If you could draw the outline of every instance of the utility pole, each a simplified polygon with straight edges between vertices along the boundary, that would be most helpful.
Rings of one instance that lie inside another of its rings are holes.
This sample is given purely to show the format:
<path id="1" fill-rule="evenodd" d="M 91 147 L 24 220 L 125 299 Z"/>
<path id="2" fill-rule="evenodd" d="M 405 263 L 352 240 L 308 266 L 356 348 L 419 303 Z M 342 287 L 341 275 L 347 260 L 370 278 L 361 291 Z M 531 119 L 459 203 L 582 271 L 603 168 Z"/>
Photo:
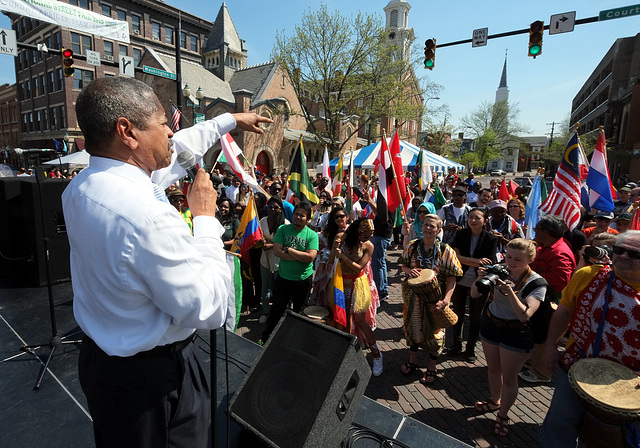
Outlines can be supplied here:
<path id="1" fill-rule="evenodd" d="M 547 123 L 547 125 L 551 125 L 550 141 L 549 144 L 551 145 L 553 142 L 553 138 L 554 132 L 555 122 L 551 122 L 553 123 Z"/>

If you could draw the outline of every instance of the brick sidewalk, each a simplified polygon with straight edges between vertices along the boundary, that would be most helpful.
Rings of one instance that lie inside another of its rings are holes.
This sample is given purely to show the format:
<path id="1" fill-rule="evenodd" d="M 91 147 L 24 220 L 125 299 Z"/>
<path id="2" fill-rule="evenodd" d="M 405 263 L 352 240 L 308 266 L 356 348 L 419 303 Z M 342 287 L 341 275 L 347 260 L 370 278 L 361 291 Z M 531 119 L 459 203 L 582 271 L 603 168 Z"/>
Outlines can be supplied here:
<path id="1" fill-rule="evenodd" d="M 381 304 L 377 317 L 378 327 L 375 332 L 379 347 L 384 356 L 384 373 L 379 377 L 372 377 L 365 392 L 366 396 L 397 411 L 407 415 L 472 446 L 483 447 L 538 447 L 536 440 L 538 432 L 553 394 L 553 383 L 542 385 L 532 385 L 521 381 L 518 399 L 510 411 L 511 422 L 508 436 L 503 438 L 492 435 L 495 413 L 479 415 L 473 410 L 473 402 L 489 398 L 486 364 L 480 343 L 476 349 L 477 360 L 474 365 L 461 361 L 450 360 L 443 356 L 438 366 L 439 375 L 435 383 L 428 387 L 419 383 L 420 374 L 415 371 L 409 378 L 402 374 L 400 368 L 408 359 L 409 353 L 402 328 L 402 300 L 400 291 L 401 271 L 397 262 L 401 250 L 390 250 L 387 255 L 389 272 L 389 299 Z M 255 342 L 260 338 L 264 325 L 259 324 L 257 313 L 241 317 L 237 333 Z M 419 351 L 419 366 L 424 370 L 427 358 L 424 352 Z M 367 354 L 370 364 L 372 357 Z"/>

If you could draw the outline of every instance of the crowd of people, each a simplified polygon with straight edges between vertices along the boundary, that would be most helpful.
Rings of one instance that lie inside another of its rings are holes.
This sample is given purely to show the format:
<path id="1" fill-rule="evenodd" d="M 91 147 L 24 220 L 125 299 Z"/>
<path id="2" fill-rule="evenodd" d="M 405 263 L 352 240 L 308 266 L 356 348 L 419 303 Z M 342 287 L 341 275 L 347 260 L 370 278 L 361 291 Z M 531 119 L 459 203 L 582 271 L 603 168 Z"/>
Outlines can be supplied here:
<path id="1" fill-rule="evenodd" d="M 584 212 L 579 228 L 569 231 L 561 219 L 545 214 L 535 226 L 532 240 L 524 239 L 527 232 L 525 217 L 526 188 L 519 188 L 507 202 L 498 198 L 498 179 L 491 179 L 486 189 L 472 173 L 465 180 L 452 170 L 439 181 L 437 174 L 429 190 L 440 188 L 447 202 L 437 208 L 412 181 L 412 173 L 406 173 L 407 184 L 414 196 L 401 224 L 376 216 L 376 179 L 359 174 L 350 210 L 346 209 L 346 189 L 340 184 L 332 190 L 329 179 L 318 174 L 314 184 L 319 203 L 312 207 L 287 191 L 287 173 L 258 176 L 263 193 L 255 193 L 264 237 L 254 249 L 262 252 L 260 268 L 245 272 L 253 281 L 243 293 L 245 312 L 261 313 L 260 323 L 267 323 L 260 342 L 265 343 L 288 305 L 300 313 L 308 305 L 318 305 L 328 309 L 327 323 L 357 336 L 362 346 L 372 350 L 374 376 L 383 374 L 383 354 L 376 344 L 375 321 L 377 305 L 388 297 L 386 249 L 394 244 L 404 250 L 398 262 L 406 277 L 402 284 L 404 333 L 410 356 L 400 370 L 407 376 L 420 372 L 419 382 L 428 386 L 438 378 L 438 358 L 444 354 L 473 364 L 476 360 L 477 344 L 480 340 L 488 368 L 489 397 L 473 406 L 478 413 L 496 412 L 495 435 L 506 436 L 509 430 L 509 411 L 518 396 L 518 378 L 531 383 L 549 383 L 556 367 L 548 359 L 554 355 L 552 348 L 565 333 L 558 330 L 560 323 L 566 332 L 568 309 L 575 310 L 575 301 L 565 305 L 563 293 L 579 268 L 587 266 L 591 273 L 614 270 L 619 263 L 640 274 L 640 236 L 628 226 L 640 188 L 632 183 L 621 186 L 614 213 Z M 237 178 L 227 175 L 220 190 L 218 218 L 226 230 L 224 239 L 232 238 L 247 201 L 235 194 L 243 190 Z M 340 264 L 346 300 L 345 309 L 337 308 L 333 297 L 336 263 Z M 423 271 L 434 272 L 421 287 L 434 282 L 438 297 L 418 292 L 408 284 L 408 279 L 421 280 Z M 418 356 L 420 347 L 428 354 L 424 371 L 420 370 Z M 445 348 L 445 329 L 451 327 L 453 345 Z M 559 430 L 547 421 L 543 435 Z M 566 320 L 556 323 L 556 309 L 561 309 Z M 454 323 L 446 320 L 451 310 L 458 319 Z M 620 354 L 614 358 L 626 365 L 630 363 Z M 631 283 L 639 300 L 639 284 Z M 564 409 L 554 403 L 554 413 Z"/>
<path id="2" fill-rule="evenodd" d="M 267 341 L 288 305 L 300 313 L 310 303 L 327 309 L 327 324 L 355 335 L 363 346 L 371 351 L 373 376 L 383 375 L 384 363 L 375 332 L 377 306 L 389 295 L 386 249 L 395 244 L 404 249 L 398 262 L 406 278 L 402 281 L 403 323 L 409 359 L 400 369 L 405 376 L 421 373 L 418 380 L 427 387 L 439 379 L 438 362 L 443 353 L 474 364 L 477 341 L 481 342 L 488 368 L 489 397 L 474 404 L 477 413 L 496 412 L 495 435 L 506 436 L 509 431 L 509 412 L 518 395 L 518 380 L 547 383 L 557 370 L 554 396 L 539 436 L 542 447 L 576 447 L 580 427 L 589 415 L 566 374 L 584 358 L 606 357 L 637 373 L 640 369 L 640 231 L 628 229 L 640 190 L 635 183 L 622 184 L 614 213 L 585 214 L 579 227 L 570 231 L 558 217 L 545 214 L 533 227 L 534 239 L 524 239 L 524 189 L 507 201 L 499 200 L 496 179 L 486 189 L 471 175 L 465 181 L 453 170 L 440 182 L 436 175 L 430 189 L 441 189 L 447 203 L 436 206 L 408 175 L 406 185 L 416 196 L 401 223 L 376 206 L 377 179 L 360 174 L 354 196 L 347 198 L 345 185 L 329 188 L 329 179 L 319 175 L 314 189 L 321 202 L 313 206 L 287 190 L 288 174 L 260 173 L 258 191 L 250 192 L 237 178 L 227 175 L 216 191 L 207 171 L 200 167 L 186 190 L 175 182 L 187 174 L 176 162 L 176 154 L 187 149 L 200 158 L 223 134 L 237 128 L 262 134 L 261 123 L 272 121 L 253 113 L 225 114 L 175 133 L 167 125 L 166 113 L 152 89 L 136 79 L 117 77 L 95 79 L 79 94 L 75 109 L 91 160 L 67 187 L 62 198 L 70 243 L 74 315 L 85 336 L 79 354 L 79 379 L 91 413 L 97 446 L 208 446 L 207 432 L 200 430 L 211 420 L 208 386 L 193 345 L 196 329 L 214 329 L 226 324 L 230 291 L 234 286 L 226 250 L 232 248 L 244 209 L 254 202 L 263 236 L 242 261 L 243 311 L 260 313 L 264 327 L 261 342 Z M 638 445 L 638 424 L 617 427 L 633 447 Z M 420 369 L 419 348 L 427 353 L 426 370 Z M 446 348 L 446 328 L 453 328 L 453 345 Z M 564 353 L 557 350 L 563 337 L 568 337 Z M 469 323 L 465 345 L 463 327 Z"/>

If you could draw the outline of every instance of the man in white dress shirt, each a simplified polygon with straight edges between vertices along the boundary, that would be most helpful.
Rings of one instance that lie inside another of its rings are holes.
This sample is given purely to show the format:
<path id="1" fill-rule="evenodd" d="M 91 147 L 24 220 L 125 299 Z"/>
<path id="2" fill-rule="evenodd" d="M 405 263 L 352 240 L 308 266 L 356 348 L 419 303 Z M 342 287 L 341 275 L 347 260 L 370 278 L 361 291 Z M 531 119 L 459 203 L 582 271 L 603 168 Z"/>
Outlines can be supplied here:
<path id="1" fill-rule="evenodd" d="M 262 121 L 271 121 L 254 114 L 226 114 L 175 134 L 168 127 L 164 109 L 150 87 L 134 78 L 97 78 L 79 94 L 76 105 L 78 121 L 86 140 L 86 148 L 91 156 L 89 166 L 73 179 L 63 194 L 63 204 L 71 250 L 71 265 L 75 318 L 86 335 L 80 351 L 78 375 L 92 414 L 96 447 L 207 447 L 210 418 L 209 389 L 193 348 L 195 329 L 215 329 L 224 323 L 231 280 L 220 238 L 223 229 L 215 217 L 217 195 L 206 172 L 200 168 L 187 196 L 193 216 L 193 236 L 177 211 L 158 193 L 186 173 L 175 162 L 177 152 L 189 147 L 198 159 L 223 134 L 237 127 L 261 133 L 257 125 Z"/>

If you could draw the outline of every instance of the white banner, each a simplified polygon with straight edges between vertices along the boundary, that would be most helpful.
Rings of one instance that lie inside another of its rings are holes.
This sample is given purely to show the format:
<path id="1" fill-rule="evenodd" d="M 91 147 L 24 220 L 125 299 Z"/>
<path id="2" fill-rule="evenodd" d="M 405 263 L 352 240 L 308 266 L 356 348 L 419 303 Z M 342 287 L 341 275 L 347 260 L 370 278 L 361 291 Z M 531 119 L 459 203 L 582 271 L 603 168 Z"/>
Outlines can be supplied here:
<path id="1" fill-rule="evenodd" d="M 126 43 L 130 43 L 128 22 L 116 20 L 88 10 L 55 0 L 0 0 L 0 10 L 11 12 L 24 16 L 70 28 L 87 33 L 112 39 Z"/>

